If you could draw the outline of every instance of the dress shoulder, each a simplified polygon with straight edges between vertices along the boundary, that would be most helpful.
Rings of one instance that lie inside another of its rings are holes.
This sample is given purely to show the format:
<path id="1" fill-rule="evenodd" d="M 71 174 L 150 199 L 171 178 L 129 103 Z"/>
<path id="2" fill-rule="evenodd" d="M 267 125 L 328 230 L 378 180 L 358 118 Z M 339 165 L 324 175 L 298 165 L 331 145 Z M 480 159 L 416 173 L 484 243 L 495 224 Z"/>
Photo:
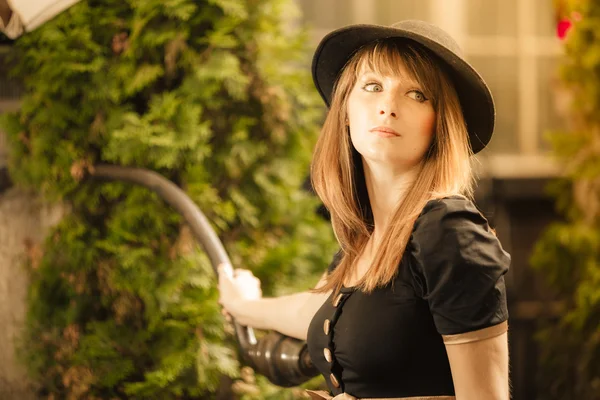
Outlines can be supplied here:
<path id="1" fill-rule="evenodd" d="M 507 320 L 506 293 L 504 282 L 504 277 L 510 265 L 510 256 L 502 247 L 498 239 L 485 218 L 470 200 L 459 196 L 429 201 L 415 222 L 412 234 L 405 253 L 409 256 L 408 264 L 416 293 L 428 302 L 435 324 L 440 334 L 447 335 L 470 332 L 496 325 Z"/>

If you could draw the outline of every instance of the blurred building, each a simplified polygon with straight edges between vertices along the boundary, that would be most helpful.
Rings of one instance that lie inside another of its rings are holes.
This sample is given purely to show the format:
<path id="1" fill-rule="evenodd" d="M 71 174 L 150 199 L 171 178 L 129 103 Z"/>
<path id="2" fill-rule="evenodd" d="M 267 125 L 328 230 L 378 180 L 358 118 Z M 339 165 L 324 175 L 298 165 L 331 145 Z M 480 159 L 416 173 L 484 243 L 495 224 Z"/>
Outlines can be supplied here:
<path id="1" fill-rule="evenodd" d="M 295 0 L 303 12 L 303 19 L 312 29 L 312 48 L 331 30 L 350 24 L 361 23 L 391 24 L 404 19 L 421 19 L 438 25 L 447 31 L 458 41 L 469 61 L 482 75 L 491 88 L 495 99 L 497 115 L 495 134 L 488 148 L 478 154 L 480 179 L 476 197 L 478 205 L 496 228 L 503 245 L 513 255 L 512 268 L 507 277 L 510 313 L 511 376 L 514 400 L 535 399 L 536 344 L 533 338 L 538 318 L 556 313 L 557 305 L 539 277 L 530 270 L 528 261 L 532 247 L 543 228 L 555 218 L 553 200 L 546 195 L 544 189 L 548 181 L 559 174 L 559 169 L 548 153 L 550 147 L 544 139 L 545 132 L 566 128 L 558 110 L 561 96 L 557 95 L 557 80 L 559 60 L 562 54 L 562 45 L 556 34 L 556 19 L 553 0 Z"/>

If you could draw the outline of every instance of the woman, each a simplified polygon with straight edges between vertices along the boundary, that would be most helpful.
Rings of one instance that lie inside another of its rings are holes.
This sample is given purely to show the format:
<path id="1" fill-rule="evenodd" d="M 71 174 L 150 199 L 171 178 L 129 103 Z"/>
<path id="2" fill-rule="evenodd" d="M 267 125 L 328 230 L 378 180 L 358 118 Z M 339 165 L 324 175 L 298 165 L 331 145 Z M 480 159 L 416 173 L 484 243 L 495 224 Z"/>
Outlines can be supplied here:
<path id="1" fill-rule="evenodd" d="M 404 21 L 392 26 L 354 25 L 331 32 L 320 42 L 313 60 L 313 78 L 322 97 L 330 108 L 315 150 L 311 173 L 314 188 L 331 214 L 334 231 L 341 248 L 314 290 L 279 298 L 261 299 L 259 283 L 247 270 L 220 274 L 221 305 L 240 323 L 258 328 L 273 329 L 307 341 L 313 362 L 323 374 L 331 392 L 310 392 L 312 398 L 381 399 L 509 399 L 506 295 L 503 276 L 508 270 L 510 258 L 471 201 L 473 182 L 469 157 L 484 148 L 492 136 L 495 113 L 491 93 L 478 73 L 461 56 L 457 44 L 441 29 L 420 21 Z"/>

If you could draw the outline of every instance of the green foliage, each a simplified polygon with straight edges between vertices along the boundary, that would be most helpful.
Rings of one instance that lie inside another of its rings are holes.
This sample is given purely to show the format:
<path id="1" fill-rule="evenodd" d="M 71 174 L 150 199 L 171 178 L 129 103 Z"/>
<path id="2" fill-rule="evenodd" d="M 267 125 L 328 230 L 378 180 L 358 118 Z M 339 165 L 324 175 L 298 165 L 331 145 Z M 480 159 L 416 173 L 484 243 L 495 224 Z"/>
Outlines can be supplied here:
<path id="1" fill-rule="evenodd" d="M 574 23 L 565 43 L 566 56 L 561 69 L 564 86 L 572 96 L 571 131 L 549 134 L 555 155 L 563 166 L 564 176 L 551 185 L 550 191 L 557 197 L 557 208 L 564 217 L 564 221 L 552 224 L 545 232 L 537 244 L 531 261 L 565 302 L 565 311 L 557 321 L 547 321 L 537 336 L 541 344 L 539 387 L 540 399 L 600 399 L 600 294 L 600 43 L 597 39 L 600 35 L 600 2 L 587 0 L 581 1 L 562 2 L 565 14 L 573 19 Z"/>
<path id="2" fill-rule="evenodd" d="M 20 351 L 39 387 L 39 395 L 53 398 L 162 399 L 213 398 L 232 382 L 242 398 L 292 398 L 298 392 L 274 387 L 261 377 L 244 378 L 218 306 L 214 273 L 206 256 L 199 250 L 179 216 L 148 190 L 117 182 L 102 183 L 86 179 L 86 172 L 97 162 L 151 168 L 179 184 L 202 209 L 222 239 L 235 267 L 251 269 L 262 280 L 264 294 L 273 295 L 304 289 L 315 283 L 334 251 L 335 243 L 329 224 L 316 215 L 318 200 L 302 189 L 323 110 L 311 86 L 307 67 L 298 68 L 305 58 L 306 33 L 290 28 L 295 11 L 292 0 L 83 0 L 42 27 L 22 37 L 14 48 L 15 74 L 27 87 L 20 112 L 2 117 L 1 123 L 11 142 L 10 170 L 13 181 L 67 205 L 68 213 L 46 239 L 41 260 L 32 259 L 27 326 Z"/>

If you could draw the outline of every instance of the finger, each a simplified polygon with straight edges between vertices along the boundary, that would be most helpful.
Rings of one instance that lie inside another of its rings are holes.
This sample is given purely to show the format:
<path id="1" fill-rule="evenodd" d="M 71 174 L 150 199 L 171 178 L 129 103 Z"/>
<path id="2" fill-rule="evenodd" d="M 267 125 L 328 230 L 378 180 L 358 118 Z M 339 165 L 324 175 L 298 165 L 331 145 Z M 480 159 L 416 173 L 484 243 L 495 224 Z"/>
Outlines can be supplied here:
<path id="1" fill-rule="evenodd" d="M 234 276 L 237 277 L 244 277 L 249 276 L 247 277 L 252 277 L 254 276 L 252 272 L 250 270 L 244 269 L 235 269 L 234 272 Z"/>
<path id="2" fill-rule="evenodd" d="M 234 276 L 235 281 L 241 281 L 255 283 L 257 282 L 260 283 L 260 279 L 255 276 L 251 273 L 239 273 Z"/>
<path id="3" fill-rule="evenodd" d="M 254 286 L 256 285 L 256 281 L 253 276 L 244 275 L 240 275 L 242 276 L 237 276 L 234 278 L 236 283 L 240 284 L 244 286 Z"/>
<path id="4" fill-rule="evenodd" d="M 227 277 L 232 277 L 233 275 L 233 269 L 231 265 L 227 263 L 222 263 L 218 265 L 217 270 L 219 274 L 219 275 L 223 275 Z"/>

